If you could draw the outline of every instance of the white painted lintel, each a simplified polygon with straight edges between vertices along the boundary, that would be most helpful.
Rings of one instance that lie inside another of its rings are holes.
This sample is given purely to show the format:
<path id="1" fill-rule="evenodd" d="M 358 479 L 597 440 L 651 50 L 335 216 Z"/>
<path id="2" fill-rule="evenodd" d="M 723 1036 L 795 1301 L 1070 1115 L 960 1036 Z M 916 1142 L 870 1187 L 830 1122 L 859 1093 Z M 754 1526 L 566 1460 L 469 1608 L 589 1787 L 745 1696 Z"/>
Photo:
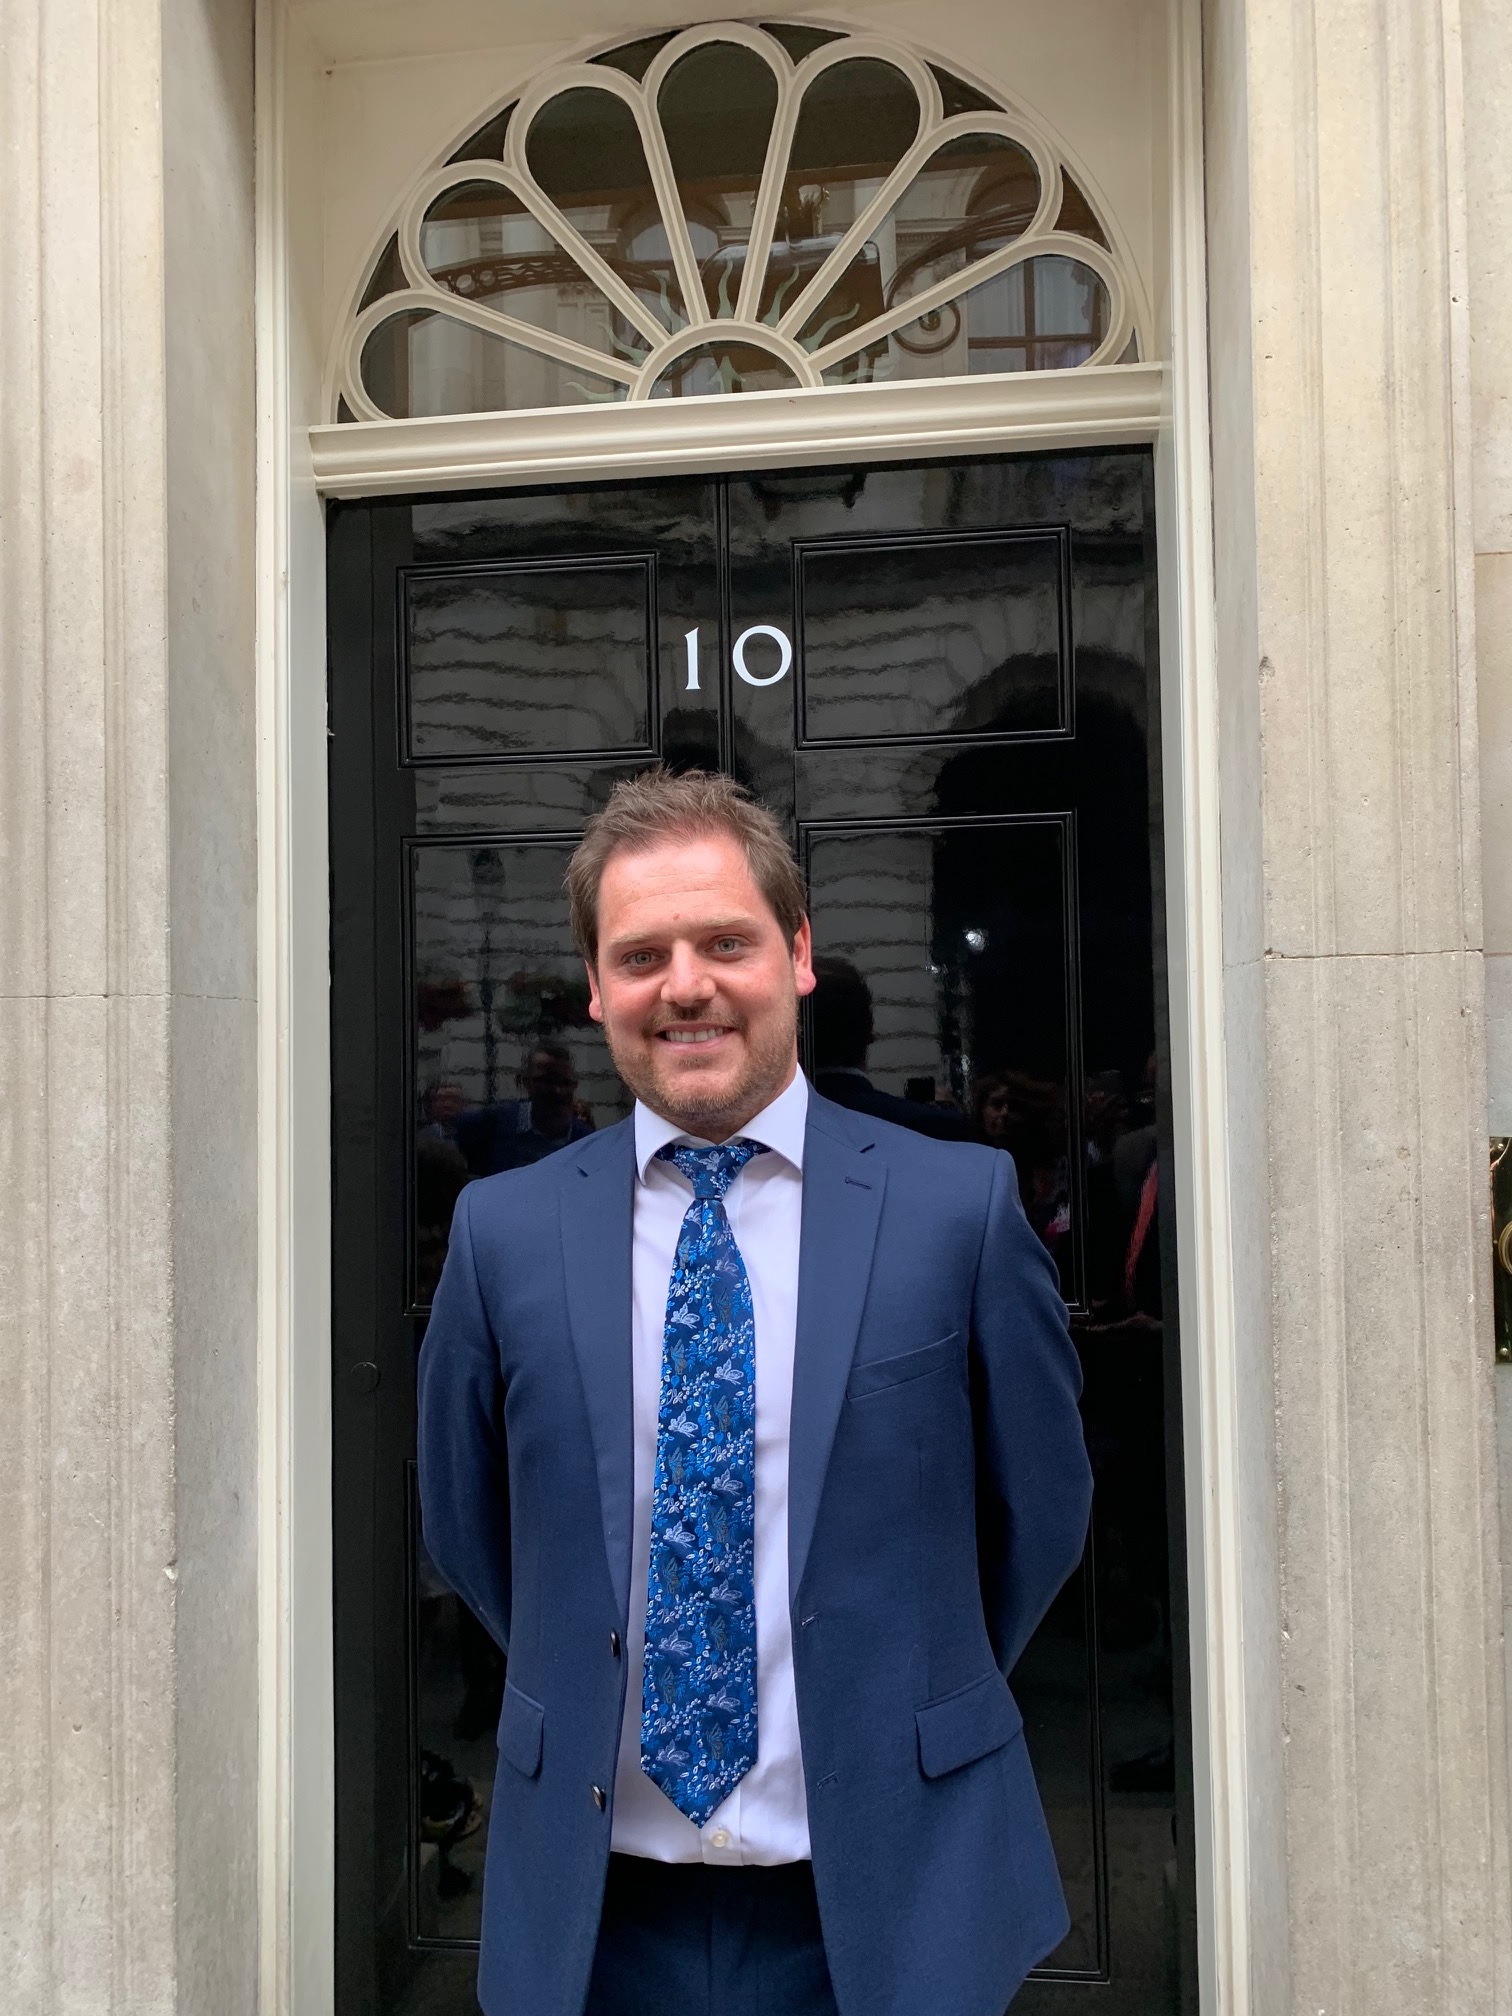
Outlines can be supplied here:
<path id="1" fill-rule="evenodd" d="M 1003 376 L 848 387 L 841 398 L 830 388 L 711 396 L 608 406 L 320 425 L 308 430 L 316 487 L 332 497 L 378 496 L 568 481 L 598 475 L 630 477 L 922 457 L 1011 450 L 1059 450 L 1154 441 L 1165 413 L 1165 368 L 1153 363 Z"/>

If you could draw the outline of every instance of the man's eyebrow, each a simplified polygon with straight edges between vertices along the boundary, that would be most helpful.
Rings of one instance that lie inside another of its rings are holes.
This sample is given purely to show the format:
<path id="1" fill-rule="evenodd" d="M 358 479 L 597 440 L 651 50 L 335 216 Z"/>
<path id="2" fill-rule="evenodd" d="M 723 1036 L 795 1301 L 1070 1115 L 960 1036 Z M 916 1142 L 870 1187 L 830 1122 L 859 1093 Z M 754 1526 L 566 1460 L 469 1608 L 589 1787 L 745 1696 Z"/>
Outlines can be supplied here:
<path id="1" fill-rule="evenodd" d="M 703 920 L 686 930 L 680 925 L 666 931 L 650 930 L 639 933 L 628 933 L 605 941 L 604 951 L 611 953 L 659 942 L 665 938 L 692 935 L 700 937 L 714 937 L 755 929 L 758 920 L 750 913 L 742 913 L 731 917 L 712 921 Z"/>

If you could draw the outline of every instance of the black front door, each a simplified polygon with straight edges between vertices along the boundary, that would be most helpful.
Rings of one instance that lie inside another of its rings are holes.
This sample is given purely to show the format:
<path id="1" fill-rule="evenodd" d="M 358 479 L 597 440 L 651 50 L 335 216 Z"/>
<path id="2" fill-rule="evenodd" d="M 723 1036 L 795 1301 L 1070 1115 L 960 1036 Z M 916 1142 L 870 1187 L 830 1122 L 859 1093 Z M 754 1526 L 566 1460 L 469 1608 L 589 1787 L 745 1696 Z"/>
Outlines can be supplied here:
<path id="1" fill-rule="evenodd" d="M 822 1092 L 916 1127 L 1011 1149 L 1026 1210 L 1059 1267 L 1086 1375 L 1085 1424 L 1098 1486 L 1089 1554 L 1013 1675 L 1070 1902 L 1073 1931 L 1018 1998 L 1016 2011 L 1169 2012 L 1193 2005 L 1177 1352 L 1165 1002 L 1153 503 L 1150 456 L 1136 450 L 334 506 L 329 525 L 335 1202 L 334 1401 L 338 2010 L 341 2016 L 460 2016 L 470 2011 L 503 1659 L 427 1558 L 418 1532 L 413 1475 L 415 1363 L 457 1193 L 468 1179 L 537 1159 L 627 1113 L 568 935 L 561 877 L 576 836 L 619 777 L 655 761 L 731 769 L 788 821 L 808 877 L 821 984 L 805 1011 L 805 1062 Z"/>

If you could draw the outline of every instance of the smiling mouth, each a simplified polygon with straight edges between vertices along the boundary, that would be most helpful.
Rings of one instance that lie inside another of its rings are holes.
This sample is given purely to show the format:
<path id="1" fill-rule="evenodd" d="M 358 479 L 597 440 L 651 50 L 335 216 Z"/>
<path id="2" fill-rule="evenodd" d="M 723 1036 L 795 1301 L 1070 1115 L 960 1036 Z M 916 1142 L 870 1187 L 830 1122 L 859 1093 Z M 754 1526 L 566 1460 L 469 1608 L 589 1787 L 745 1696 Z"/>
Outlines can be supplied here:
<path id="1" fill-rule="evenodd" d="M 732 1033 L 728 1028 L 722 1027 L 682 1028 L 666 1028 L 656 1032 L 658 1039 L 675 1045 L 686 1046 L 705 1044 L 716 1041 Z"/>

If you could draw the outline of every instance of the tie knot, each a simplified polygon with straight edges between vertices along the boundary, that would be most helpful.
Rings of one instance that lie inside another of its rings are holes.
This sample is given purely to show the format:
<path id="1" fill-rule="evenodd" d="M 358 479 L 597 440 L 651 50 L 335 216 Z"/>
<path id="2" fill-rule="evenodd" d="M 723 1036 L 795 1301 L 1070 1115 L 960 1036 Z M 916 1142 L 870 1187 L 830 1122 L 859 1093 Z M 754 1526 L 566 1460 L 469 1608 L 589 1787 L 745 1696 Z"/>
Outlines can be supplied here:
<path id="1" fill-rule="evenodd" d="M 692 1184 L 697 1200 L 722 1200 L 737 1174 L 755 1156 L 766 1151 L 764 1145 L 744 1138 L 738 1138 L 720 1145 L 704 1148 L 670 1144 L 657 1151 L 658 1159 L 672 1162 Z"/>

